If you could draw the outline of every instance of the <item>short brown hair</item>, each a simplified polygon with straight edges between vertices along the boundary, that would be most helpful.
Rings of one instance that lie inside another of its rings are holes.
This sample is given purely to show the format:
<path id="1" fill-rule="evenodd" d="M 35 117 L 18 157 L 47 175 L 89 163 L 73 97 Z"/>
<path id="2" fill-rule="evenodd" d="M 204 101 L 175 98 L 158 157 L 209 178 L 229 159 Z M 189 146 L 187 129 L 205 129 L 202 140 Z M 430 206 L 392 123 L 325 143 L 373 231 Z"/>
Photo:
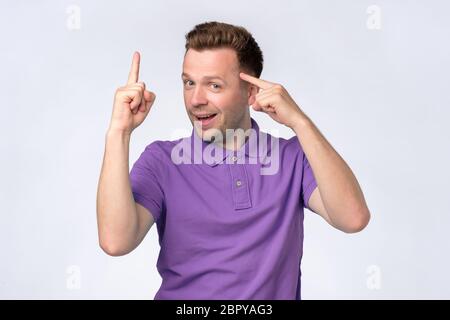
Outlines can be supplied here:
<path id="1" fill-rule="evenodd" d="M 248 73 L 252 74 L 257 77 L 260 77 L 263 67 L 263 54 L 252 35 L 243 27 L 215 21 L 201 23 L 197 25 L 189 32 L 185 35 L 186 39 L 185 47 L 187 52 L 189 48 L 199 51 L 206 49 L 222 48 L 224 47 L 234 49 L 236 52 L 240 68 Z"/>

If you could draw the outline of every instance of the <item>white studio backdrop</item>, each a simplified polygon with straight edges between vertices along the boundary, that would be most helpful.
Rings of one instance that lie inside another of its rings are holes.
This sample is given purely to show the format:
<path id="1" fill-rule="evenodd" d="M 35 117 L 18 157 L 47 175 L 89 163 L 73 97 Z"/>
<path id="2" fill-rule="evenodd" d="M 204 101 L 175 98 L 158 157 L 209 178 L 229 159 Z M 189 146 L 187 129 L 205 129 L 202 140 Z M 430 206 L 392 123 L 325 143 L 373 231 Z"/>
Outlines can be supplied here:
<path id="1" fill-rule="evenodd" d="M 158 97 L 147 119 L 133 134 L 130 149 L 130 168 L 148 143 L 190 135 L 191 128 L 183 102 L 181 73 L 185 34 L 197 24 L 214 20 L 243 26 L 251 32 L 263 51 L 265 63 L 261 78 L 282 84 L 351 167 L 362 187 L 372 216 L 369 226 L 359 234 L 346 234 L 333 228 L 311 211 L 305 210 L 305 236 L 302 266 L 302 299 L 450 299 L 450 238 L 450 184 L 449 111 L 450 23 L 448 16 L 450 5 L 447 1 L 354 0 L 338 1 L 173 1 L 0 1 L 0 83 L 1 105 L 0 147 L 1 154 L 0 177 L 0 299 L 153 299 L 161 281 L 156 268 L 159 247 L 155 225 L 136 251 L 122 257 L 109 257 L 98 246 L 96 214 L 96 192 L 115 89 L 126 81 L 133 51 L 141 51 L 141 78 Z M 276 132 L 283 137 L 291 137 L 295 133 L 252 109 L 252 115 L 266 132 Z"/>

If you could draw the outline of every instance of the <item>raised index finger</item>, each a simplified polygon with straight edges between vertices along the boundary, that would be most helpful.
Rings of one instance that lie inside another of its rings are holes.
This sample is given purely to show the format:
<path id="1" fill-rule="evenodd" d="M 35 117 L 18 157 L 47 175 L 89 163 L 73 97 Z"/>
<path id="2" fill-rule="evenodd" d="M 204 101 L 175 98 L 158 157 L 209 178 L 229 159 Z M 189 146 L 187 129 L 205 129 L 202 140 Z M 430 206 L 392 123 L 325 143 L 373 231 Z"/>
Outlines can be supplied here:
<path id="1" fill-rule="evenodd" d="M 241 72 L 240 75 L 241 79 L 242 79 L 257 86 L 262 89 L 267 89 L 273 86 L 275 84 L 258 78 L 257 78 L 245 73 Z"/>
<path id="2" fill-rule="evenodd" d="M 132 64 L 128 78 L 127 84 L 132 84 L 138 82 L 139 74 L 140 59 L 140 55 L 139 52 L 136 51 L 133 56 Z"/>

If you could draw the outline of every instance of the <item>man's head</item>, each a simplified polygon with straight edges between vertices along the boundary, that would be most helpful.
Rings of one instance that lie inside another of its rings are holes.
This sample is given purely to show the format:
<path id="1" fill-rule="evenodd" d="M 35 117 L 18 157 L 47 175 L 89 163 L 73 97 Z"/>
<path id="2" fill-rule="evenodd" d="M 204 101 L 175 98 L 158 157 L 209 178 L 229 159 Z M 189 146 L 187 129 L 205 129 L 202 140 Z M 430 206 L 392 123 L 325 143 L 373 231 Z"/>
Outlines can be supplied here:
<path id="1" fill-rule="evenodd" d="M 249 105 L 253 103 L 258 88 L 240 79 L 239 73 L 244 72 L 259 78 L 263 67 L 263 55 L 258 45 L 250 33 L 242 27 L 218 22 L 207 22 L 195 26 L 186 36 L 185 52 L 182 75 L 184 99 L 187 112 L 191 122 L 200 121 L 199 117 L 213 115 L 211 119 L 201 120 L 203 129 L 197 134 L 205 140 L 210 141 L 215 129 L 220 130 L 225 137 L 225 129 L 247 128 L 250 123 Z"/>

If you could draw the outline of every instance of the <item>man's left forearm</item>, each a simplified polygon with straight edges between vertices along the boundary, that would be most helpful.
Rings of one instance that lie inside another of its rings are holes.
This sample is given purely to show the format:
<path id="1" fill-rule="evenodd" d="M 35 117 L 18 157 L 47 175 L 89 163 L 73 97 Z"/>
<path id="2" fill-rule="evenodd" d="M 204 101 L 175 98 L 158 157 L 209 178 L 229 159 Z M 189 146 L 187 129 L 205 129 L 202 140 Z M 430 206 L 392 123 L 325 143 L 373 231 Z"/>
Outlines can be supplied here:
<path id="1" fill-rule="evenodd" d="M 329 217 L 332 221 L 334 225 L 344 227 L 350 224 L 354 221 L 360 221 L 367 224 L 370 218 L 370 214 L 365 201 L 363 193 L 356 178 L 347 164 L 334 149 L 314 124 L 305 114 L 301 112 L 296 119 L 292 127 L 301 145 L 313 171 L 323 203 Z"/>
<path id="2" fill-rule="evenodd" d="M 354 229 L 354 226 L 364 226 L 369 222 L 370 214 L 365 202 L 363 194 L 356 179 L 351 170 L 344 161 L 326 140 L 308 117 L 302 111 L 283 85 L 258 78 L 241 72 L 239 78 L 258 88 L 258 93 L 252 97 L 251 102 L 254 110 L 267 113 L 274 120 L 293 129 L 297 136 L 315 176 L 326 213 L 333 225 L 342 230 Z"/>

